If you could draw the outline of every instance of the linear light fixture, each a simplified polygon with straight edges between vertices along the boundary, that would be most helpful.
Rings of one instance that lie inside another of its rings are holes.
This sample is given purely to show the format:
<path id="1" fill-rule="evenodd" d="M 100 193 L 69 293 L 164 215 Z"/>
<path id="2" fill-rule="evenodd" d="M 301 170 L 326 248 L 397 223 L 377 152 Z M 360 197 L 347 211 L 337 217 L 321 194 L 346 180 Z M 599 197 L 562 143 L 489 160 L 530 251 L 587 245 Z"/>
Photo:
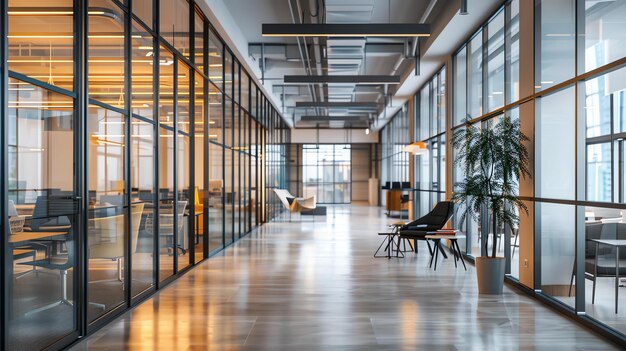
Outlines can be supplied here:
<path id="1" fill-rule="evenodd" d="M 358 120 L 362 118 L 367 118 L 367 116 L 329 116 L 325 115 L 319 116 L 314 116 L 310 115 L 312 116 L 301 116 L 300 120 L 303 121 L 353 121 Z"/>
<path id="2" fill-rule="evenodd" d="M 374 109 L 378 108 L 378 104 L 374 102 L 304 102 L 300 101 L 296 103 L 296 108 L 309 108 L 313 107 L 330 108 L 357 108 Z"/>
<path id="3" fill-rule="evenodd" d="M 279 23 L 267 24 L 262 24 L 262 35 L 282 37 L 289 36 L 313 36 L 318 37 L 322 36 L 343 37 L 405 37 L 430 36 L 430 24 L 424 24 L 400 23 L 336 24 L 299 24 Z"/>
<path id="4" fill-rule="evenodd" d="M 312 75 L 287 75 L 283 78 L 285 83 L 305 84 L 326 84 L 333 83 L 356 84 L 400 84 L 400 75 L 318 75 L 320 76 Z"/>

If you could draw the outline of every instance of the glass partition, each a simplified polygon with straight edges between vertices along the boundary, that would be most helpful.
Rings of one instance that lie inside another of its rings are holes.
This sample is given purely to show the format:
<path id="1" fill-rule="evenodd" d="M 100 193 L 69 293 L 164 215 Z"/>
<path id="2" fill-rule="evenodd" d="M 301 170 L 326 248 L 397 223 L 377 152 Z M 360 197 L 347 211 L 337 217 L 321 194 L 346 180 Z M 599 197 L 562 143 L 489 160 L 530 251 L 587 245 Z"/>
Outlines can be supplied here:
<path id="1" fill-rule="evenodd" d="M 7 143 L 8 149 L 8 200 L 9 224 L 6 259 L 11 264 L 4 266 L 6 297 L 6 338 L 8 349 L 41 349 L 78 330 L 76 305 L 72 303 L 76 295 L 76 241 L 78 230 L 78 203 L 75 191 L 75 166 L 76 157 L 73 152 L 75 139 L 73 101 L 70 97 L 15 79 L 9 79 L 9 87 L 20 87 L 9 90 Z"/>
<path id="2" fill-rule="evenodd" d="M 124 182 L 125 154 L 125 117 L 120 113 L 92 105 L 89 109 L 88 130 L 89 134 L 88 167 L 89 212 L 87 230 L 89 268 L 88 275 L 88 318 L 90 323 L 124 303 L 124 290 L 128 285 L 124 278 L 125 256 L 125 228 L 127 220 L 126 199 L 127 190 Z"/>
<path id="3" fill-rule="evenodd" d="M 177 254 L 179 247 L 175 237 L 181 231 L 177 226 L 183 224 L 182 215 L 177 212 L 174 206 L 174 152 L 175 148 L 174 143 L 174 132 L 167 128 L 159 127 L 159 152 L 158 156 L 159 172 L 159 187 L 158 191 L 159 211 L 156 223 L 154 214 L 150 219 L 147 225 L 151 235 L 158 235 L 159 249 L 159 280 L 162 281 L 168 278 L 174 274 L 174 255 Z"/>
<path id="4" fill-rule="evenodd" d="M 195 72 L 194 81 L 194 142 L 194 181 L 195 187 L 193 196 L 194 202 L 194 238 L 193 245 L 195 245 L 194 261 L 197 263 L 204 258 L 204 250 L 207 231 L 204 229 L 207 224 L 208 212 L 208 188 L 209 178 L 205 176 L 207 167 L 209 167 L 208 156 L 209 139 L 207 138 L 210 125 L 205 118 L 206 112 L 205 94 L 204 90 L 205 86 L 205 79 L 199 74 Z"/>
<path id="5" fill-rule="evenodd" d="M 154 116 L 154 100 L 155 96 L 154 77 L 154 64 L 155 60 L 154 53 L 154 38 L 147 32 L 134 20 L 132 23 L 132 39 L 131 44 L 132 72 L 131 81 L 132 85 L 131 94 L 131 98 L 132 104 L 131 109 L 132 113 L 152 120 Z"/>
<path id="6" fill-rule="evenodd" d="M 278 201 L 259 189 L 285 186 L 287 128 L 271 105 L 193 1 L 101 0 L 7 1 L 8 9 L 0 18 L 9 32 L 2 34 L 8 44 L 0 59 L 7 63 L 8 77 L 5 108 L 0 110 L 7 127 L 2 141 L 7 151 L 5 172 L 8 188 L 3 197 L 10 215 L 2 221 L 6 230 L 4 280 L 6 313 L 0 321 L 7 349 L 60 349 L 109 321 L 117 313 L 138 302 L 176 277 L 181 270 L 217 252 L 230 243 L 250 231 L 252 222 L 256 225 L 279 213 Z M 250 144 L 250 138 L 264 143 L 259 147 Z"/>
<path id="7" fill-rule="evenodd" d="M 125 14 L 118 6 L 107 0 L 89 0 L 89 19 L 88 54 L 89 58 L 88 73 L 88 81 L 89 97 L 111 106 L 121 109 L 125 109 L 125 92 L 124 85 L 126 77 L 125 70 L 125 47 L 124 38 Z M 136 63 L 151 64 L 151 57 L 135 58 Z"/>
<path id="8" fill-rule="evenodd" d="M 160 0 L 160 35 L 185 56 L 189 56 L 190 42 L 190 37 L 189 33 L 190 25 L 190 18 L 189 3 L 185 0 Z"/>
<path id="9" fill-rule="evenodd" d="M 154 145 L 156 141 L 153 124 L 137 119 L 132 119 L 131 128 L 131 151 L 130 166 L 132 195 L 131 196 L 131 243 L 132 271 L 131 292 L 134 297 L 145 291 L 154 287 L 154 264 L 155 234 L 147 226 L 149 218 L 153 218 L 156 210 L 155 176 L 155 159 Z"/>
<path id="10" fill-rule="evenodd" d="M 177 243 L 176 247 L 178 256 L 178 270 L 183 269 L 191 264 L 190 257 L 190 251 L 191 243 L 195 242 L 195 236 L 189 236 L 194 225 L 193 220 L 190 216 L 191 212 L 190 207 L 195 205 L 192 201 L 190 185 L 190 137 L 179 132 L 177 146 L 177 185 L 178 197 L 176 215 L 177 213 Z"/>
<path id="11" fill-rule="evenodd" d="M 62 0 L 51 2 L 47 0 L 24 1 L 20 0 L 8 0 L 8 7 L 10 11 L 8 17 L 8 26 L 9 30 L 8 43 L 8 64 L 11 71 L 20 73 L 32 78 L 70 91 L 74 91 L 74 24 L 73 1 L 69 0 Z M 45 31 L 41 23 L 46 23 Z M 47 11 L 39 11 L 43 7 Z"/>
<path id="12" fill-rule="evenodd" d="M 209 203 L 208 207 L 209 233 L 209 251 L 214 251 L 223 247 L 224 210 L 224 193 L 225 195 L 223 173 L 224 169 L 223 164 L 223 157 L 224 149 L 212 141 L 209 145 L 209 168 L 208 199 Z M 212 127 L 209 132 L 215 132 Z"/>

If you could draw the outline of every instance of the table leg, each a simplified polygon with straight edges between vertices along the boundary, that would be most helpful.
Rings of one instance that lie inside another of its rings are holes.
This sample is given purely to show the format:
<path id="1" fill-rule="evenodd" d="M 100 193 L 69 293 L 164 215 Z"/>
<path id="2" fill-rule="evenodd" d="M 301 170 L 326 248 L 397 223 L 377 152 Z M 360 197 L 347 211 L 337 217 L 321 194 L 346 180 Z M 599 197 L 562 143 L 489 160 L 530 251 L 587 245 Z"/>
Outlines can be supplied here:
<path id="1" fill-rule="evenodd" d="M 429 268 L 432 268 L 433 260 L 434 260 L 435 252 L 434 252 L 431 250 L 429 250 L 431 254 L 430 262 L 429 264 Z M 428 239 L 426 239 L 427 244 L 428 243 Z M 428 245 L 430 249 L 430 244 L 428 244 Z"/>
<path id="2" fill-rule="evenodd" d="M 392 235 L 388 235 L 387 237 L 388 241 L 387 249 L 388 247 L 387 254 L 388 252 L 387 258 L 389 259 L 391 258 L 391 254 L 392 246 L 391 246 L 393 238 Z"/>
<path id="3" fill-rule="evenodd" d="M 451 246 L 454 257 L 455 270 L 457 267 L 457 259 L 458 261 L 457 252 L 454 243 L 457 240 L 451 239 Z"/>
<path id="4" fill-rule="evenodd" d="M 434 271 L 436 271 L 438 258 L 439 253 L 440 249 L 440 239 L 436 239 L 435 242 L 435 258 L 434 267 Z"/>
<path id="5" fill-rule="evenodd" d="M 462 263 L 466 272 L 467 269 L 462 255 L 460 248 L 458 244 L 458 240 L 454 240 L 453 244 L 455 245 L 459 256 L 459 258 Z"/>

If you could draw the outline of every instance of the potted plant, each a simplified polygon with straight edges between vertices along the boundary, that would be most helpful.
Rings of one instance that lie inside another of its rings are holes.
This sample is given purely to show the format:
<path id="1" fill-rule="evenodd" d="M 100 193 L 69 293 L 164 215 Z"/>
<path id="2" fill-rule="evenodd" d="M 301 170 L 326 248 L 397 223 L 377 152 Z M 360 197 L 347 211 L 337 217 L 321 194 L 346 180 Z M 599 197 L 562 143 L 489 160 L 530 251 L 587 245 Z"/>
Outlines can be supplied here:
<path id="1" fill-rule="evenodd" d="M 532 177 L 529 168 L 529 155 L 524 143 L 530 139 L 520 131 L 520 122 L 505 116 L 495 122 L 489 121 L 481 128 L 475 124 L 470 124 L 454 133 L 452 142 L 457 154 L 454 164 L 459 164 L 464 168 L 466 177 L 462 182 L 456 184 L 452 198 L 454 202 L 466 206 L 454 206 L 461 211 L 461 222 L 469 216 L 481 223 L 481 215 L 491 216 L 491 228 L 493 235 L 491 254 L 476 258 L 476 265 L 479 293 L 488 294 L 502 294 L 504 278 L 505 258 L 496 256 L 498 235 L 497 229 L 507 224 L 510 228 L 518 227 L 520 211 L 528 212 L 527 208 L 518 196 L 518 182 L 520 178 Z M 488 240 L 489 228 L 482 228 L 481 233 L 481 242 L 484 247 L 483 253 L 489 253 Z"/>

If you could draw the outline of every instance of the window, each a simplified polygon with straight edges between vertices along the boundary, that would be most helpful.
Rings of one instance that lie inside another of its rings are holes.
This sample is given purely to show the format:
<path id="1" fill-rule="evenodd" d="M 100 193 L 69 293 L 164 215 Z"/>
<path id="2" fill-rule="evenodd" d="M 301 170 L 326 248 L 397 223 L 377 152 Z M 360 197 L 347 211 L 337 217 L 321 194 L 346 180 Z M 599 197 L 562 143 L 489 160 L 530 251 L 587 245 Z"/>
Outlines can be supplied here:
<path id="1" fill-rule="evenodd" d="M 623 30 L 623 20 L 626 15 L 626 2 L 622 1 L 596 1 L 586 0 L 584 9 L 585 17 L 585 70 L 586 72 L 620 59 L 626 56 L 626 35 Z"/>
<path id="2" fill-rule="evenodd" d="M 472 87 L 468 91 L 468 116 L 472 118 L 480 116 L 483 114 L 483 93 L 482 95 L 483 85 L 483 45 L 482 47 L 483 36 L 482 31 L 479 31 L 468 45 L 468 87 Z"/>
<path id="3" fill-rule="evenodd" d="M 487 26 L 488 37 L 487 42 L 487 76 L 487 111 L 492 111 L 503 106 L 504 102 L 505 53 L 504 44 L 505 35 L 504 30 L 504 10 L 503 10 L 491 20 Z"/>
<path id="4" fill-rule="evenodd" d="M 540 62 L 537 62 L 539 75 L 538 79 L 535 83 L 536 90 L 545 89 L 575 76 L 575 35 L 576 31 L 575 20 L 575 0 L 543 0 L 537 2 L 537 14 L 541 21 L 540 26 L 540 30 L 536 32 L 537 37 L 536 40 L 539 44 L 536 48 L 539 52 Z"/>
<path id="5" fill-rule="evenodd" d="M 303 188 L 304 196 L 307 197 L 315 195 L 318 203 L 334 203 L 343 204 L 351 202 L 351 150 L 350 145 L 337 144 L 333 145 L 326 145 L 304 144 L 302 148 L 303 170 Z"/>
<path id="6" fill-rule="evenodd" d="M 575 150 L 575 89 L 571 87 L 564 90 L 543 97 L 537 101 L 537 107 L 535 142 L 536 177 L 535 188 L 536 196 L 544 198 L 565 199 L 574 200 L 575 190 Z"/>

